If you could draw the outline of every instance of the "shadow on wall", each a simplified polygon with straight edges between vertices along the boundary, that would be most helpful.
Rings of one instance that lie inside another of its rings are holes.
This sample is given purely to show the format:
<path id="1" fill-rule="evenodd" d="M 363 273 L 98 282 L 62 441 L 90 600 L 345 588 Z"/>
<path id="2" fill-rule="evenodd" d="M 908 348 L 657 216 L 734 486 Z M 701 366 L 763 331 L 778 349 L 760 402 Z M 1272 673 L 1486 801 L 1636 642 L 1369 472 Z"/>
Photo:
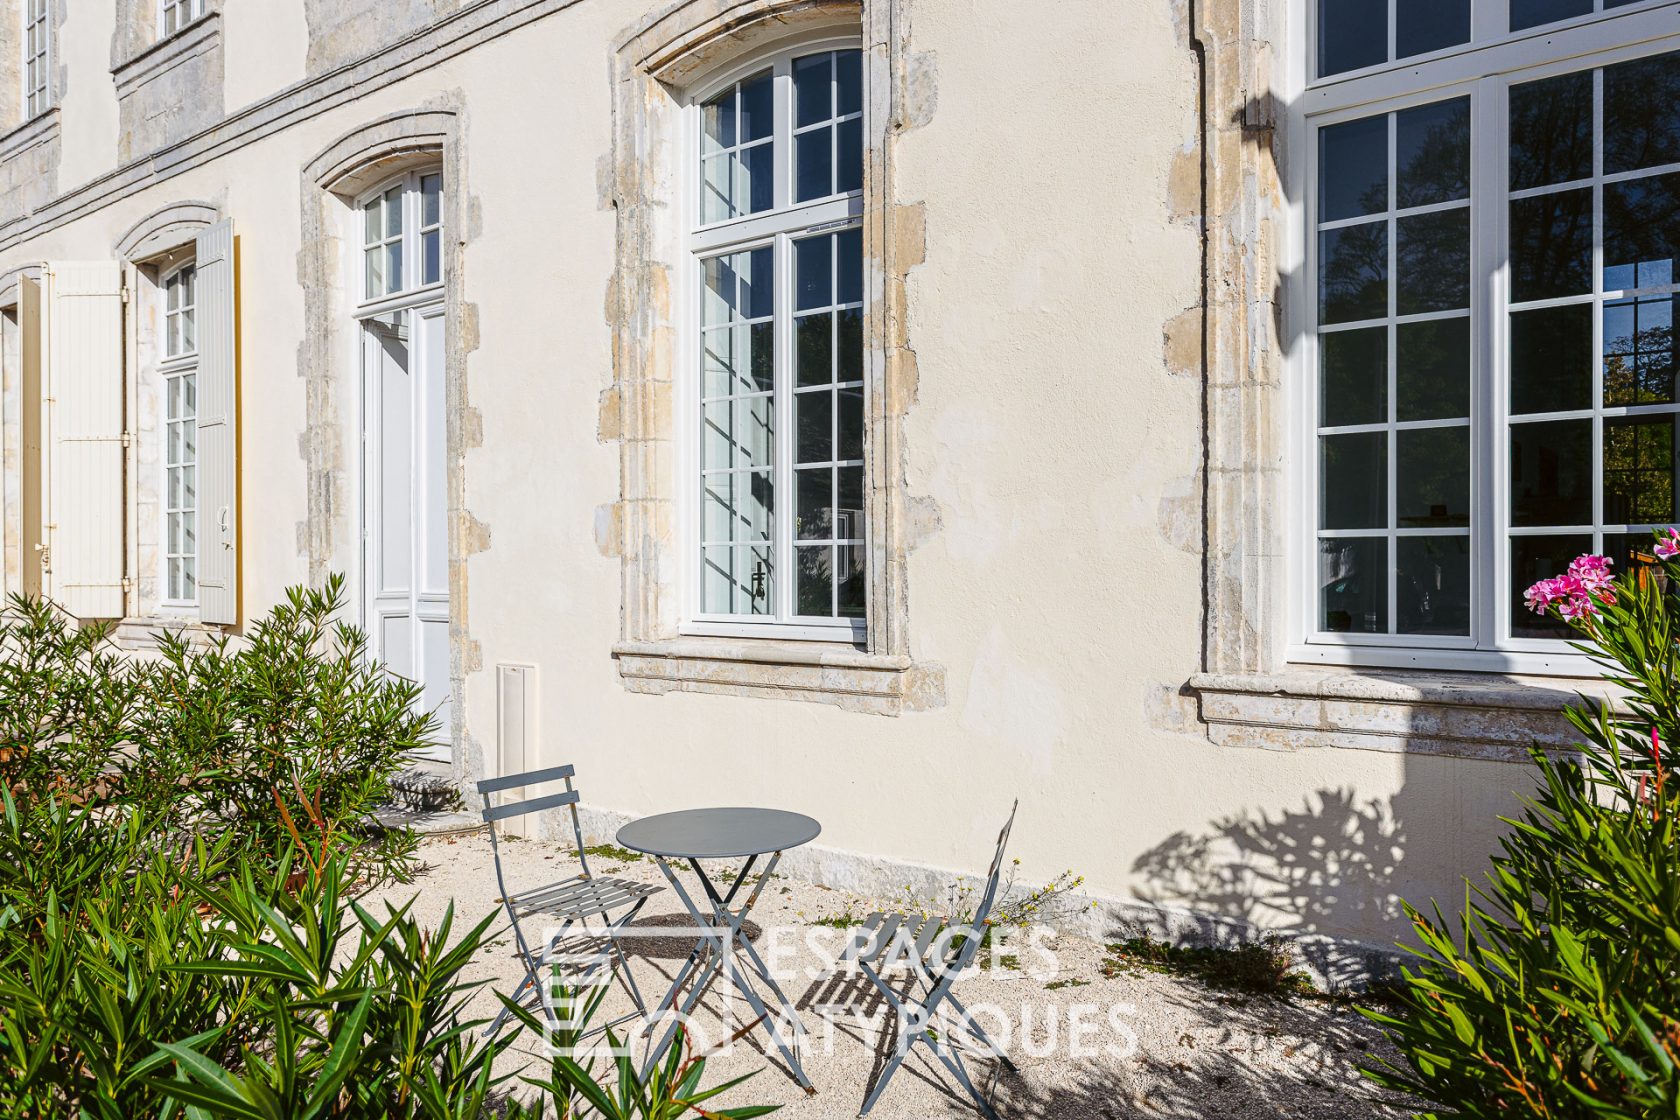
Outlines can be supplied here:
<path id="1" fill-rule="evenodd" d="M 1391 798 L 1361 801 L 1347 789 L 1320 790 L 1307 797 L 1301 807 L 1277 813 L 1244 813 L 1212 822 L 1205 833 L 1176 833 L 1136 859 L 1132 870 L 1146 881 L 1136 892 L 1141 899 L 1160 908 L 1180 908 L 1294 936 L 1308 935 L 1299 945 L 1302 958 L 1334 989 L 1363 980 L 1378 963 L 1330 943 L 1326 938 L 1349 938 L 1375 928 L 1398 928 L 1405 918 L 1397 893 L 1407 855 L 1405 788 Z"/>

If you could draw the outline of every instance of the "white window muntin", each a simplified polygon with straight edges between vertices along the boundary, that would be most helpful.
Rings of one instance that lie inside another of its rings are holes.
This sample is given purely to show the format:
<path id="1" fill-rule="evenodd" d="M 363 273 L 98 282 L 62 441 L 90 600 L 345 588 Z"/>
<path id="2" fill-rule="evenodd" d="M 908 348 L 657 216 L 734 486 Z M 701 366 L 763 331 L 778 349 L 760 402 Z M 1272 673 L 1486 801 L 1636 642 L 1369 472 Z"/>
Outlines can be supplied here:
<path id="1" fill-rule="evenodd" d="M 416 293 L 443 287 L 443 209 L 441 169 L 410 171 L 386 181 L 357 198 L 355 224 L 357 249 L 354 268 L 359 292 L 358 306 L 365 310 L 388 303 L 404 303 Z"/>
<path id="2" fill-rule="evenodd" d="M 769 59 L 757 58 L 715 78 L 689 99 L 685 165 L 695 189 L 683 192 L 677 208 L 686 228 L 690 265 L 679 272 L 684 324 L 678 349 L 683 373 L 677 379 L 679 484 L 678 515 L 684 542 L 684 633 L 822 640 L 863 641 L 867 619 L 802 616 L 796 608 L 797 588 L 791 569 L 798 550 L 795 499 L 794 280 L 794 243 L 859 230 L 863 206 L 862 187 L 795 202 L 793 61 L 827 52 L 858 50 L 855 38 L 804 42 Z M 701 311 L 707 262 L 756 249 L 769 251 L 774 272 L 774 390 L 763 395 L 773 400 L 775 438 L 771 470 L 777 492 L 785 494 L 773 507 L 774 538 L 766 543 L 774 557 L 774 608 L 763 615 L 725 614 L 702 611 L 704 512 L 700 431 L 703 412 Z M 705 157 L 723 153 L 728 146 L 708 145 L 702 106 L 722 92 L 766 72 L 772 77 L 772 206 L 711 222 L 703 221 L 702 200 L 706 184 Z M 835 115 L 802 128 L 805 133 L 855 120 L 861 137 L 862 111 Z M 857 547 L 850 556 L 863 565 L 867 549 L 861 524 L 844 541 Z M 861 378 L 831 384 L 833 391 L 863 391 Z M 834 461 L 862 470 L 862 458 Z M 836 566 L 843 545 L 835 544 Z M 862 300 L 844 306 L 861 310 Z M 806 307 L 799 314 L 819 313 Z"/>
<path id="3" fill-rule="evenodd" d="M 163 335 L 159 370 L 163 391 L 163 492 L 162 602 L 165 607 L 189 608 L 197 605 L 198 476 L 197 433 L 197 392 L 196 267 L 189 261 L 163 276 Z"/>
<path id="4" fill-rule="evenodd" d="M 159 29 L 160 37 L 167 37 L 178 31 L 202 15 L 204 11 L 204 0 L 160 0 L 159 15 Z"/>
<path id="5" fill-rule="evenodd" d="M 1670 3 L 1656 10 L 1647 5 L 1573 24 L 1561 31 L 1486 46 L 1422 66 L 1346 78 L 1305 89 L 1296 102 L 1307 110 L 1295 117 L 1287 135 L 1291 146 L 1304 154 L 1291 181 L 1293 230 L 1280 262 L 1296 278 L 1286 320 L 1296 342 L 1289 362 L 1300 391 L 1291 408 L 1295 424 L 1291 538 L 1315 542 L 1319 534 L 1319 399 L 1317 215 L 1319 132 L 1325 127 L 1462 96 L 1472 97 L 1471 274 L 1471 454 L 1472 624 L 1469 638 L 1331 633 L 1320 630 L 1317 548 L 1298 548 L 1290 596 L 1298 636 L 1286 652 L 1291 660 L 1528 672 L 1580 672 L 1586 665 L 1562 640 L 1508 637 L 1513 607 L 1510 566 L 1511 515 L 1508 341 L 1507 142 L 1508 88 L 1551 76 L 1580 72 L 1680 49 L 1680 37 L 1657 35 L 1673 31 L 1680 6 Z M 1674 405 L 1607 408 L 1602 403 L 1602 314 L 1593 315 L 1593 410 L 1592 480 L 1593 524 L 1579 527 L 1595 548 L 1604 540 L 1601 417 L 1679 411 Z M 1597 204 L 1604 182 L 1661 175 L 1676 168 L 1660 167 L 1518 193 L 1541 194 L 1595 182 L 1593 295 L 1554 301 L 1602 303 L 1602 207 Z M 1594 159 L 1602 159 L 1602 79 L 1595 76 Z M 1390 470 L 1388 513 L 1393 518 L 1394 473 Z M 1395 373 L 1390 339 L 1390 393 Z"/>
<path id="6" fill-rule="evenodd" d="M 1386 57 L 1373 61 L 1326 58 L 1325 5 L 1335 0 L 1296 0 L 1304 9 L 1301 66 L 1307 80 L 1323 84 L 1336 83 L 1393 70 L 1416 73 L 1417 69 L 1501 45 L 1515 45 L 1600 23 L 1609 18 L 1621 18 L 1663 8 L 1671 0 L 1465 0 L 1438 2 L 1433 6 L 1412 0 L 1387 0 L 1386 19 L 1379 46 Z M 1414 14 L 1436 43 L 1409 46 L 1402 44 L 1401 19 Z M 1456 24 L 1455 31 L 1445 32 L 1446 24 Z M 1444 12 L 1451 12 L 1447 19 L 1438 18 Z"/>
<path id="7" fill-rule="evenodd" d="M 32 119 L 50 107 L 50 23 L 49 18 L 50 0 L 22 0 L 22 68 L 24 120 Z"/>

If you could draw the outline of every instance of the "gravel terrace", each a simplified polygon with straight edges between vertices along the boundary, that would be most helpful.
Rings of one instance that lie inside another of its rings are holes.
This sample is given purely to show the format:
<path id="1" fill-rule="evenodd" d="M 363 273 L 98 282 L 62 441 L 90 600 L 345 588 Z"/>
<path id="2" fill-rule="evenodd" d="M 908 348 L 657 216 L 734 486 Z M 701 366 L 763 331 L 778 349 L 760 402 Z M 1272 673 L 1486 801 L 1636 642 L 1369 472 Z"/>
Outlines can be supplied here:
<path id="1" fill-rule="evenodd" d="M 1103 946 L 1064 934 L 1049 944 L 1060 972 L 1050 973 L 1043 957 L 1023 947 L 1020 972 L 982 975 L 959 984 L 957 992 L 1019 1066 L 1019 1074 L 999 1073 L 988 1059 L 967 1059 L 976 1081 L 996 1078 L 991 1100 L 1001 1116 L 1104 1120 L 1156 1117 L 1256 1120 L 1277 1117 L 1359 1120 L 1402 1117 L 1355 1070 L 1365 1053 L 1384 1048 L 1381 1036 L 1350 1008 L 1326 1002 L 1290 1002 L 1220 995 L 1184 978 L 1147 972 L 1103 976 Z M 798 979 L 781 981 L 810 1033 L 801 1056 L 817 1095 L 806 1097 L 760 1029 L 708 1061 L 706 1085 L 759 1069 L 759 1075 L 711 1103 L 718 1107 L 776 1103 L 787 1120 L 854 1117 L 891 1047 L 891 1015 L 863 978 L 809 978 L 820 958 L 805 947 L 808 932 L 828 946 L 844 936 L 820 920 L 867 912 L 867 901 L 779 876 L 767 885 L 747 924 L 762 954 L 770 942 L 765 930 L 788 927 L 775 943 L 800 950 L 782 959 L 800 970 Z M 511 991 L 522 973 L 501 907 L 488 840 L 482 833 L 424 840 L 419 851 L 423 866 L 414 883 L 380 888 L 372 898 L 400 901 L 416 895 L 415 915 L 432 926 L 454 902 L 458 932 L 494 909 L 499 917 L 468 978 L 493 981 L 475 997 L 472 1015 L 487 1018 L 500 1009 L 491 990 Z M 912 1120 L 979 1114 L 927 1048 L 918 1045 L 870 1114 L 871 1120 Z M 677 897 L 668 889 L 647 902 L 628 945 L 637 980 L 650 1006 L 663 995 L 693 943 L 693 936 L 659 935 L 659 929 L 689 923 Z M 561 879 L 577 868 L 568 844 L 515 840 L 503 845 L 511 890 Z M 705 997 L 697 1026 L 716 1044 L 733 1033 L 720 1017 L 728 984 L 719 983 Z M 527 1033 L 502 1060 L 530 1076 L 547 1075 L 541 1041 Z M 653 860 L 621 861 L 591 857 L 594 873 L 663 883 Z M 1081 1040 L 1096 1056 L 1072 1057 L 1069 1027 L 1076 1013 L 1086 1028 Z M 999 1034 L 981 1005 L 1000 1008 L 1012 1023 L 1007 1041 Z M 631 1006 L 617 987 L 607 1005 L 612 1015 Z M 515 1082 L 521 1099 L 536 1092 Z M 1135 1045 L 1116 1026 L 1117 1022 L 1131 1029 Z"/>

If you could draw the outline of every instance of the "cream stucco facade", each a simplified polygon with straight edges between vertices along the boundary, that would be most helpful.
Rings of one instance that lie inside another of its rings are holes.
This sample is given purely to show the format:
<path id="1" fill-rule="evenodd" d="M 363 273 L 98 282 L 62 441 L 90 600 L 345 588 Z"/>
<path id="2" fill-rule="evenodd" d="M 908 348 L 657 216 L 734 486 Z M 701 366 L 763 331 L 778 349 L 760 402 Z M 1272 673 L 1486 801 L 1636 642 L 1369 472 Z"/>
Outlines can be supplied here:
<path id="1" fill-rule="evenodd" d="M 1380 949 L 1403 932 L 1398 899 L 1459 898 L 1530 779 L 1520 760 L 1528 742 L 1559 744 L 1567 682 L 1292 667 L 1281 609 L 1289 393 L 1279 304 L 1288 11 L 1281 0 L 862 0 L 415 0 L 406 3 L 216 2 L 175 41 L 155 42 L 143 0 L 56 4 L 54 110 L 0 138 L 0 310 L 40 261 L 131 260 L 219 219 L 231 219 L 238 246 L 239 580 L 244 620 L 263 612 L 287 586 L 360 570 L 361 373 L 352 317 L 353 199 L 393 169 L 436 166 L 443 173 L 449 737 L 462 781 L 520 764 L 574 762 L 596 821 L 696 805 L 752 802 L 810 812 L 825 830 L 800 867 L 836 885 L 885 886 L 978 868 L 1013 797 L 1023 803 L 1013 839 L 1025 882 L 1077 870 L 1101 904 L 1087 920 L 1208 931 L 1258 926 Z M 683 632 L 682 381 L 676 148 L 688 84 L 788 37 L 850 35 L 864 46 L 868 629 L 859 645 Z M 140 293 L 128 306 L 135 434 L 127 476 L 130 640 L 158 620 L 158 408 L 142 345 L 157 313 Z M 6 587 L 23 586 L 18 319 L 4 319 Z M 498 665 L 530 666 L 533 721 L 517 760 L 499 733 Z M 1315 949 L 1313 960 L 1338 979 L 1346 957 Z"/>

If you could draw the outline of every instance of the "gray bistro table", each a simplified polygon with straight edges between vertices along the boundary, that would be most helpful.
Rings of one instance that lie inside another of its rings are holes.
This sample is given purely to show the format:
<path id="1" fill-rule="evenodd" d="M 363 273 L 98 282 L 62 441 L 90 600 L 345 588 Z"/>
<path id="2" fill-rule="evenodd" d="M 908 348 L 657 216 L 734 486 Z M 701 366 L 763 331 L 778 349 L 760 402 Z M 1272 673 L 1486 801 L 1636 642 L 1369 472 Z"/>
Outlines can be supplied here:
<path id="1" fill-rule="evenodd" d="M 797 1035 L 804 1030 L 794 1010 L 750 940 L 740 935 L 743 921 L 757 901 L 784 851 L 811 842 L 821 833 L 820 823 L 806 815 L 774 809 L 734 807 L 693 809 L 659 814 L 630 822 L 616 833 L 619 846 L 653 856 L 702 934 L 654 1015 L 655 1022 L 675 1005 L 684 983 L 698 967 L 701 971 L 677 1015 L 657 1045 L 649 1053 L 644 1071 L 651 1070 L 671 1045 L 679 1025 L 687 1020 L 709 983 L 722 968 L 761 1021 L 807 1094 L 815 1092 L 776 1016 L 772 1015 L 737 961 L 734 948 L 737 944 L 747 957 L 751 972 L 767 986 Z M 745 863 L 721 895 L 702 865 L 702 861 L 745 859 Z M 673 870 L 672 861 L 686 862 L 702 884 L 709 913 L 699 907 Z M 760 857 L 770 856 L 756 885 L 737 909 L 732 905 Z"/>

